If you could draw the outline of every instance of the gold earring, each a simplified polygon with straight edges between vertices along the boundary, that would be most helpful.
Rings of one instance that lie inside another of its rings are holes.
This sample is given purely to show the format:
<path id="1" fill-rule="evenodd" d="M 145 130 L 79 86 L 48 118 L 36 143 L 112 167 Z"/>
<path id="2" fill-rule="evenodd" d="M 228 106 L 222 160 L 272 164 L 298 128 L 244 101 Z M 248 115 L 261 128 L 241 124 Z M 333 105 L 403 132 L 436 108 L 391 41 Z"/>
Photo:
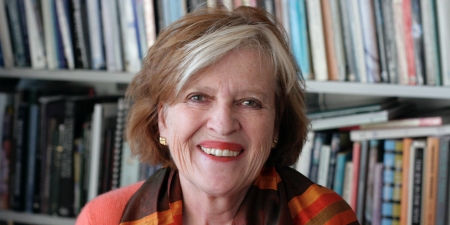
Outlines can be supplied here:
<path id="1" fill-rule="evenodd" d="M 160 144 L 164 146 L 167 146 L 167 141 L 165 137 L 160 136 L 159 139 Z"/>
<path id="2" fill-rule="evenodd" d="M 274 148 L 277 146 L 277 140 L 274 140 L 271 147 Z"/>

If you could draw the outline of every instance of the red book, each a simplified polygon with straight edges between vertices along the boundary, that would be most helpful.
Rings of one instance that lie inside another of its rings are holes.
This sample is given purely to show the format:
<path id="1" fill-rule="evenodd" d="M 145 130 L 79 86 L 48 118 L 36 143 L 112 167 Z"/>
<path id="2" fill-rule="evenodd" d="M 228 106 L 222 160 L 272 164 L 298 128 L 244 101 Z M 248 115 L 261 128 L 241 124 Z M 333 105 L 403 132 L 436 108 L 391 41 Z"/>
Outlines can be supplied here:
<path id="1" fill-rule="evenodd" d="M 353 144 L 353 154 L 352 158 L 353 164 L 353 175 L 352 186 L 351 190 L 352 190 L 350 201 L 350 205 L 352 209 L 356 212 L 357 204 L 358 184 L 359 182 L 359 177 L 360 159 L 361 149 L 361 145 L 358 141 Z"/>
<path id="2" fill-rule="evenodd" d="M 414 47 L 414 42 L 412 34 L 412 18 L 411 0 L 403 0 L 403 12 L 404 18 L 405 40 L 405 47 L 407 62 L 407 71 L 410 85 L 416 85 L 417 83 L 417 79 L 415 66 Z"/>

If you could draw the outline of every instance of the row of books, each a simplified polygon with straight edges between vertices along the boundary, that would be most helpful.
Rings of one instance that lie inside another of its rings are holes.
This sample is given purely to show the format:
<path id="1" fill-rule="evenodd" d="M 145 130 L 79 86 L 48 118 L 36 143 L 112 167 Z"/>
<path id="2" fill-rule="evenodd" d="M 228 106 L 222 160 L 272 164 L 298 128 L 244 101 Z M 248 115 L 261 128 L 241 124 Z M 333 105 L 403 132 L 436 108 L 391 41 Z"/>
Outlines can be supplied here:
<path id="1" fill-rule="evenodd" d="M 312 120 L 312 127 L 317 129 L 309 133 L 301 155 L 295 167 L 300 172 L 318 184 L 332 189 L 342 196 L 355 211 L 361 224 L 448 224 L 450 212 L 450 181 L 448 173 L 450 164 L 449 152 L 450 140 L 450 109 L 446 108 L 422 112 L 396 99 L 386 99 L 378 103 L 308 113 L 308 117 Z"/>
<path id="2" fill-rule="evenodd" d="M 1 57 L 6 67 L 31 65 L 34 69 L 76 68 L 95 69 L 106 69 L 110 71 L 138 71 L 148 48 L 152 45 L 159 30 L 175 21 L 189 11 L 205 6 L 214 7 L 222 6 L 231 9 L 244 5 L 263 8 L 276 16 L 286 29 L 292 44 L 293 52 L 298 61 L 305 79 L 351 81 L 366 83 L 384 82 L 411 85 L 450 85 L 450 45 L 447 41 L 450 37 L 450 21 L 446 12 L 450 10 L 450 2 L 443 0 L 430 1 L 408 0 L 387 1 L 383 0 L 336 0 L 280 0 L 276 1 L 258 0 L 118 0 L 111 1 L 99 0 L 44 0 L 40 1 L 22 0 L 0 0 Z"/>
<path id="3" fill-rule="evenodd" d="M 138 159 L 132 155 L 130 147 L 124 137 L 124 130 L 128 107 L 122 96 L 91 96 L 85 95 L 61 96 L 63 95 L 37 97 L 36 91 L 20 91 L 16 93 L 0 93 L 0 142 L 0 210 L 5 209 L 54 215 L 66 217 L 73 217 L 78 214 L 85 203 L 100 194 L 114 189 L 132 184 L 145 179 L 160 167 L 140 163 Z"/>
<path id="4" fill-rule="evenodd" d="M 343 197 L 350 205 L 356 213 L 361 224 L 448 224 L 450 212 L 449 180 L 449 172 L 450 160 L 449 156 L 450 136 L 426 136 L 415 138 L 378 139 L 350 142 L 349 132 L 318 132 L 308 134 L 311 135 L 295 168 L 320 185 L 331 188 Z"/>

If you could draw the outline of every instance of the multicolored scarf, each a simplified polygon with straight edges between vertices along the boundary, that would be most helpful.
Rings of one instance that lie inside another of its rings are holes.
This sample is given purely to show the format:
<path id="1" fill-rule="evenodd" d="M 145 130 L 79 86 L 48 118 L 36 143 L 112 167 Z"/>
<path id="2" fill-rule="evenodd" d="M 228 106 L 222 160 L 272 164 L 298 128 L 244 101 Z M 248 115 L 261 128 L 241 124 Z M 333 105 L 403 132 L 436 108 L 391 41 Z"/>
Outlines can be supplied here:
<path id="1" fill-rule="evenodd" d="M 265 167 L 249 190 L 234 219 L 233 224 L 237 225 L 250 224 L 280 224 L 284 225 L 295 224 L 359 224 L 353 211 L 350 207 L 338 194 L 327 188 L 317 185 L 293 169 L 287 167 L 279 169 L 274 167 Z M 124 210 L 120 225 L 182 225 L 182 192 L 178 174 L 178 171 L 165 167 L 154 173 L 129 200 Z"/>

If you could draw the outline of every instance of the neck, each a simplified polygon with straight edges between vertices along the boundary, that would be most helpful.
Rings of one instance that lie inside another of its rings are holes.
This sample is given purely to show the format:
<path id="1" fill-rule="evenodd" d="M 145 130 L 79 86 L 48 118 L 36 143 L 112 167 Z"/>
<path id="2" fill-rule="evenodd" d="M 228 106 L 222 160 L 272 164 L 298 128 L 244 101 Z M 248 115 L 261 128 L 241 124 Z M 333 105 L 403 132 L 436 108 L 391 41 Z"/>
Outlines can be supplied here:
<path id="1" fill-rule="evenodd" d="M 250 186 L 239 192 L 223 196 L 214 196 L 197 189 L 197 188 L 180 174 L 180 183 L 182 188 L 183 200 L 183 224 L 232 224 L 235 216 L 244 198 L 250 187 Z"/>

